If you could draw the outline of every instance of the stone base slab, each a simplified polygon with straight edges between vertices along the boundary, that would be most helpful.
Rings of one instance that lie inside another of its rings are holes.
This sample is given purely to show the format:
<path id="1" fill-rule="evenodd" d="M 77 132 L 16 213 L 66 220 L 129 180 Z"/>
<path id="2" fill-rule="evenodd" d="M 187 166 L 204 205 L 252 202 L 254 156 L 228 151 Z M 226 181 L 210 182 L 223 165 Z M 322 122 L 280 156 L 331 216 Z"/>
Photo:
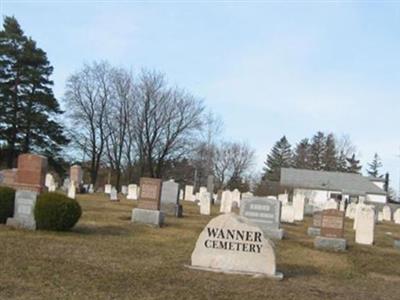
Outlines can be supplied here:
<path id="1" fill-rule="evenodd" d="M 307 233 L 308 235 L 313 237 L 320 236 L 321 232 L 321 229 L 316 227 L 308 227 Z"/>
<path id="2" fill-rule="evenodd" d="M 314 247 L 318 249 L 326 250 L 339 251 L 345 251 L 347 246 L 347 242 L 346 239 L 338 238 L 330 238 L 318 236 L 314 240 Z"/>
<path id="3" fill-rule="evenodd" d="M 264 236 L 267 238 L 275 239 L 278 240 L 282 240 L 284 236 L 284 230 L 282 229 L 273 230 L 269 230 L 263 229 Z"/>
<path id="4" fill-rule="evenodd" d="M 284 277 L 283 273 L 279 272 L 277 272 L 273 275 L 261 273 L 248 272 L 234 271 L 219 269 L 208 268 L 196 266 L 186 265 L 184 266 L 188 268 L 195 270 L 206 271 L 220 273 L 232 274 L 243 275 L 247 275 L 252 276 L 256 278 L 270 278 L 276 280 L 282 280 Z"/>
<path id="5" fill-rule="evenodd" d="M 158 210 L 150 210 L 136 208 L 132 210 L 132 216 L 131 221 L 135 223 L 150 224 L 150 225 L 159 226 L 159 227 L 163 225 L 165 217 L 164 213 Z"/>
<path id="6" fill-rule="evenodd" d="M 394 240 L 394 247 L 400 249 L 400 240 Z"/>
<path id="7" fill-rule="evenodd" d="M 25 221 L 27 222 L 22 222 L 18 220 L 15 218 L 8 218 L 6 224 L 7 226 L 19 229 L 37 230 L 36 229 L 36 224 L 35 222 L 31 222 Z"/>

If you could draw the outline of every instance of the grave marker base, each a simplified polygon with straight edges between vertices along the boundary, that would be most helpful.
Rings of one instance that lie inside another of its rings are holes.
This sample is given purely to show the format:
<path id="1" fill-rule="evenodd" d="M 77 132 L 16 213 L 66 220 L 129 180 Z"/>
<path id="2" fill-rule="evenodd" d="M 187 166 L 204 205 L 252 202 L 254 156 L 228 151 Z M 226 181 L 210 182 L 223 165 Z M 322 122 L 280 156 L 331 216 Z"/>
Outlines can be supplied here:
<path id="1" fill-rule="evenodd" d="M 186 267 L 193 270 L 207 271 L 212 272 L 229 274 L 246 275 L 252 276 L 256 278 L 270 278 L 276 280 L 282 280 L 284 277 L 283 273 L 277 271 L 275 275 L 271 275 L 263 273 L 245 272 L 237 271 L 233 271 L 220 269 L 210 268 L 195 266 L 187 265 L 183 265 Z"/>
<path id="2" fill-rule="evenodd" d="M 12 227 L 17 229 L 21 229 L 36 230 L 36 223 L 31 221 L 20 221 L 15 218 L 8 218 L 6 224 L 7 226 Z"/>
<path id="3" fill-rule="evenodd" d="M 152 225 L 160 227 L 163 225 L 165 217 L 164 213 L 160 211 L 156 210 L 150 210 L 144 209 L 136 208 L 132 210 L 132 217 L 131 221 L 135 223 L 139 223 Z"/>
<path id="4" fill-rule="evenodd" d="M 281 240 L 283 239 L 285 234 L 283 229 L 281 228 L 282 229 L 272 230 L 263 229 L 264 236 L 267 238 L 275 239 L 277 240 Z"/>
<path id="5" fill-rule="evenodd" d="M 308 227 L 307 233 L 308 235 L 313 237 L 320 236 L 321 232 L 321 229 L 316 227 Z"/>
<path id="6" fill-rule="evenodd" d="M 318 236 L 314 240 L 314 247 L 318 249 L 326 250 L 339 251 L 345 251 L 347 246 L 347 242 L 346 239 L 338 238 L 330 238 Z"/>

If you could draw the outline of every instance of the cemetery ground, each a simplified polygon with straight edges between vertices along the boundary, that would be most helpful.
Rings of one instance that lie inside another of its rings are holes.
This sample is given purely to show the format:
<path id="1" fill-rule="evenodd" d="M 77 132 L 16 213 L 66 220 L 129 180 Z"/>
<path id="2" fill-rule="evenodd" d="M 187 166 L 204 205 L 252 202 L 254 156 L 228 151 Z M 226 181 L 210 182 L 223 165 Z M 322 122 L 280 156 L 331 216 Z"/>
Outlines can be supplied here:
<path id="1" fill-rule="evenodd" d="M 287 235 L 284 240 L 276 242 L 277 270 L 284 273 L 284 281 L 191 270 L 183 266 L 190 263 L 190 258 L 199 234 L 210 219 L 219 213 L 214 205 L 211 217 L 199 215 L 199 207 L 193 203 L 183 201 L 185 218 L 166 217 L 166 226 L 160 229 L 130 222 L 132 208 L 137 204 L 132 201 L 110 202 L 107 196 L 99 194 L 89 195 L 79 195 L 78 199 L 83 209 L 83 216 L 72 232 L 55 232 L 15 230 L 0 224 L 1 257 L 0 288 L 0 299 L 191 299 L 400 299 L 398 288 L 400 281 L 400 250 L 393 249 L 393 237 L 400 237 L 400 226 L 387 223 L 377 224 L 374 246 L 355 245 L 351 221 L 346 219 L 345 236 L 348 242 L 348 250 L 344 253 L 326 252 L 314 249 L 313 238 L 306 236 L 307 226 L 312 222 L 309 216 L 304 222 L 293 225 L 283 225 Z"/>

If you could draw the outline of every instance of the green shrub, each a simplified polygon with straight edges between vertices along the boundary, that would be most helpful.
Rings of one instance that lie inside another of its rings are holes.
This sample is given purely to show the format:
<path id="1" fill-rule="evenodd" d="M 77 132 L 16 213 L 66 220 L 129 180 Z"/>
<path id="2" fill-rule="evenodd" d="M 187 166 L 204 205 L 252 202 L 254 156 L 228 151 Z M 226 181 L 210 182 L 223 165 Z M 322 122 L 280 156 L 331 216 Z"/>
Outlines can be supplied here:
<path id="1" fill-rule="evenodd" d="M 66 197 L 65 195 L 53 192 L 41 194 L 38 198 L 35 206 L 34 213 L 36 224 L 38 229 L 61 231 L 65 231 L 71 229 L 78 221 L 81 216 L 82 212 L 81 208 L 79 204 L 76 200 Z"/>
<path id="2" fill-rule="evenodd" d="M 7 187 L 0 187 L 0 222 L 1 224 L 5 224 L 7 220 L 7 218 L 12 217 L 13 217 L 14 211 L 15 190 L 11 188 Z"/>

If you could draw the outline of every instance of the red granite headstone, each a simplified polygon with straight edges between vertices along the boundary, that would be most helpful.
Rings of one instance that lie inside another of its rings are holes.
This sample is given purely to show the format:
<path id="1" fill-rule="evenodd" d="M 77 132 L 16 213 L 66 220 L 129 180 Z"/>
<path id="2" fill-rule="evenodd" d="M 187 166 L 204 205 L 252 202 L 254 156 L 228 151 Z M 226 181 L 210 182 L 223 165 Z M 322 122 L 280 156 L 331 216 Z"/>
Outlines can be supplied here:
<path id="1" fill-rule="evenodd" d="M 344 213 L 335 209 L 326 209 L 328 210 L 323 210 L 322 214 L 321 225 L 321 236 L 331 238 L 343 238 L 344 234 Z"/>
<path id="2" fill-rule="evenodd" d="M 45 183 L 45 178 L 47 171 L 47 158 L 43 156 L 32 154 L 21 154 L 18 158 L 18 168 L 16 174 L 14 186 L 17 189 L 22 189 L 31 190 L 36 192 L 40 192 L 44 189 Z"/>
<path id="3" fill-rule="evenodd" d="M 150 210 L 160 210 L 160 206 L 161 186 L 162 182 L 161 179 L 150 178 L 146 178 L 142 177 L 144 178 L 140 178 L 140 191 L 138 203 L 138 208 Z"/>
<path id="4" fill-rule="evenodd" d="M 70 180 L 74 182 L 77 188 L 82 182 L 83 176 L 82 169 L 80 165 L 74 165 L 70 167 Z"/>

